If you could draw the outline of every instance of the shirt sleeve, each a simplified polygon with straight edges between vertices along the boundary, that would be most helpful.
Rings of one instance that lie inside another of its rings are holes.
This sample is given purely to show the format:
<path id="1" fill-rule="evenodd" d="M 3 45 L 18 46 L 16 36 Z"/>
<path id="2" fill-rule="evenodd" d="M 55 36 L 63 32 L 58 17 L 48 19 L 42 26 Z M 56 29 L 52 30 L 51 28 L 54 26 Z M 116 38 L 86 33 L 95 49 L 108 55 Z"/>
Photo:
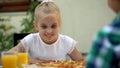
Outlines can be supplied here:
<path id="1" fill-rule="evenodd" d="M 30 34 L 26 36 L 21 40 L 21 42 L 25 48 L 25 49 L 30 47 L 33 43 L 33 36 L 34 35 Z"/>
<path id="2" fill-rule="evenodd" d="M 90 50 L 86 58 L 86 68 L 96 68 L 97 63 L 95 62 L 98 60 L 100 59 L 98 58 L 103 58 L 99 56 L 99 53 L 101 48 L 103 44 L 103 41 L 104 37 L 101 32 L 98 32 L 98 33 L 95 37 L 92 43 L 92 45 Z M 100 62 L 99 61 L 99 63 L 100 63 Z"/>
<path id="3" fill-rule="evenodd" d="M 76 41 L 73 40 L 72 44 L 69 50 L 68 49 L 68 54 L 70 54 L 74 49 L 76 45 Z"/>
<path id="4" fill-rule="evenodd" d="M 66 41 L 66 45 L 65 46 L 67 54 L 69 54 L 74 50 L 75 46 L 77 43 L 75 40 L 68 36 L 66 36 L 66 40 L 64 41 Z"/>
<path id="5" fill-rule="evenodd" d="M 99 36 L 101 36 L 99 32 L 94 38 L 92 44 L 91 48 L 87 56 L 86 61 L 86 68 L 95 68 L 96 63 L 95 62 L 97 55 L 98 54 L 102 44 L 102 38 Z"/>

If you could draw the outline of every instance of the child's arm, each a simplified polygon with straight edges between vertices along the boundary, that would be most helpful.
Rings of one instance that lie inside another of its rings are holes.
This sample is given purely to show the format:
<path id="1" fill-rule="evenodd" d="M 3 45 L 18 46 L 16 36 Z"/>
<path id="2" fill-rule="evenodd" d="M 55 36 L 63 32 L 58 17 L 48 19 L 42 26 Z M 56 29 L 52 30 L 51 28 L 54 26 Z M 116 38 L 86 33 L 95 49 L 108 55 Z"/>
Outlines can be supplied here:
<path id="1" fill-rule="evenodd" d="M 81 53 L 76 49 L 76 46 L 74 49 L 69 55 L 70 56 L 72 60 L 84 61 L 85 60 Z"/>
<path id="2" fill-rule="evenodd" d="M 19 48 L 23 50 L 24 50 L 24 48 L 22 44 L 23 43 L 20 43 L 16 45 L 16 46 L 9 50 L 10 51 L 14 51 L 18 52 L 18 50 Z"/>
<path id="3" fill-rule="evenodd" d="M 37 64 L 38 62 L 38 64 L 42 62 L 42 63 L 55 62 L 57 61 L 53 60 L 43 60 L 35 58 L 29 58 L 29 61 L 28 59 L 29 64 Z"/>
<path id="4" fill-rule="evenodd" d="M 50 62 L 55 60 L 43 60 L 36 58 L 28 58 L 28 63 L 31 64 L 35 64 L 41 62 Z M 23 43 L 20 43 L 8 51 L 13 51 L 18 52 L 19 47 L 23 52 L 25 50 L 23 45 L 21 44 Z"/>

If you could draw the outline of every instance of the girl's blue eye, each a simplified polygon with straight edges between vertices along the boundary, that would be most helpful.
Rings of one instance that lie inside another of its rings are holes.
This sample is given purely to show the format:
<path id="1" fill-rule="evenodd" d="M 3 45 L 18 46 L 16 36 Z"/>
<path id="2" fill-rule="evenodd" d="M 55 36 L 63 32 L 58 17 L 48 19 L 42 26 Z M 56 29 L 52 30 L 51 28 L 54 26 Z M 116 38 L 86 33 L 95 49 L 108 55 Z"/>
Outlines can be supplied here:
<path id="1" fill-rule="evenodd" d="M 56 25 L 52 25 L 51 28 L 56 28 L 58 26 Z"/>
<path id="2" fill-rule="evenodd" d="M 43 29 L 45 29 L 49 28 L 49 27 L 53 29 L 57 28 L 57 24 L 53 24 L 49 26 L 48 24 L 48 26 L 44 24 L 42 24 L 39 26 Z"/>
<path id="3" fill-rule="evenodd" d="M 42 29 L 46 29 L 48 27 L 44 25 L 40 27 L 42 27 Z"/>

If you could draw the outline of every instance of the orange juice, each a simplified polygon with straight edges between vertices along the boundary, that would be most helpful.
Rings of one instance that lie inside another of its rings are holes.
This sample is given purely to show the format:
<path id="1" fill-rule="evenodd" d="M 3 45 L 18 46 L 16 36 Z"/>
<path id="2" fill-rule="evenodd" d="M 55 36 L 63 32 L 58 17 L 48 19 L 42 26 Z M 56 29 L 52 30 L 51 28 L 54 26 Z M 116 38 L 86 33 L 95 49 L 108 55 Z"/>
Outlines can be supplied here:
<path id="1" fill-rule="evenodd" d="M 24 53 L 20 52 L 22 53 L 18 53 L 18 67 L 21 68 L 22 68 L 22 64 L 28 64 L 28 53 Z"/>
<path id="2" fill-rule="evenodd" d="M 3 55 L 2 58 L 2 68 L 17 68 L 17 55 Z"/>

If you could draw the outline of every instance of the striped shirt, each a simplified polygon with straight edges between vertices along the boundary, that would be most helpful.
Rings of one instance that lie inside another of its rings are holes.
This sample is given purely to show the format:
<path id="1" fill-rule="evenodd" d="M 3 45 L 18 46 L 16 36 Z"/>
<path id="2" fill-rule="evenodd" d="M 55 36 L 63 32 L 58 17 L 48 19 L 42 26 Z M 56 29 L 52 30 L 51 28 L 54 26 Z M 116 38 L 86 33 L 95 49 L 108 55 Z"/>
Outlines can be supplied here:
<path id="1" fill-rule="evenodd" d="M 120 68 L 120 13 L 118 13 L 118 14 L 114 20 L 111 22 L 113 23 L 111 23 L 100 30 L 97 34 L 93 41 L 92 46 L 86 59 L 86 68 Z"/>

